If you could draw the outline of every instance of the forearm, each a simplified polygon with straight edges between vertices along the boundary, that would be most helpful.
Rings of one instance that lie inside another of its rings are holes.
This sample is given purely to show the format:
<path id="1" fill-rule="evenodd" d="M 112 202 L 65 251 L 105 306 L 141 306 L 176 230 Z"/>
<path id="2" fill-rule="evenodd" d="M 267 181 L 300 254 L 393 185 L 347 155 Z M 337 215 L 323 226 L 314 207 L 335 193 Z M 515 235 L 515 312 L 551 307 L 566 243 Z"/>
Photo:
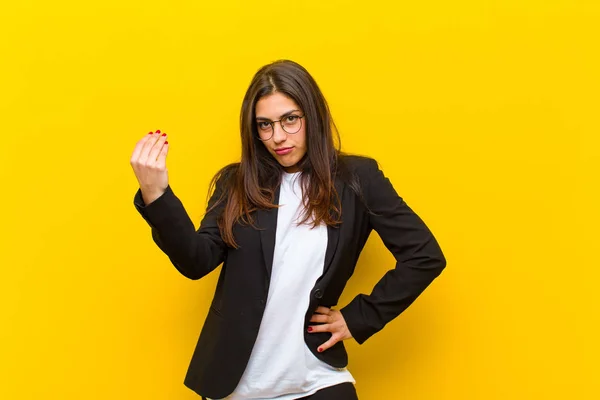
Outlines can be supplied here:
<path id="1" fill-rule="evenodd" d="M 223 254 L 222 243 L 216 227 L 207 227 L 207 221 L 203 221 L 205 226 L 197 231 L 179 199 L 175 196 L 169 186 L 164 193 L 149 204 L 144 203 L 141 189 L 137 192 L 134 201 L 136 208 L 152 228 L 152 238 L 161 250 L 166 254 L 177 269 L 185 276 L 191 279 L 198 279 L 206 275 L 219 265 L 222 260 Z"/>
<path id="2" fill-rule="evenodd" d="M 395 318 L 412 304 L 416 299 L 444 269 L 446 264 L 444 257 L 440 252 L 439 257 L 431 258 L 424 264 L 397 263 L 395 269 L 388 271 L 384 276 L 375 286 L 370 295 L 359 294 L 346 306 L 340 310 L 345 318 L 349 329 L 356 341 L 361 344 L 374 334 L 378 332 L 389 322 Z"/>

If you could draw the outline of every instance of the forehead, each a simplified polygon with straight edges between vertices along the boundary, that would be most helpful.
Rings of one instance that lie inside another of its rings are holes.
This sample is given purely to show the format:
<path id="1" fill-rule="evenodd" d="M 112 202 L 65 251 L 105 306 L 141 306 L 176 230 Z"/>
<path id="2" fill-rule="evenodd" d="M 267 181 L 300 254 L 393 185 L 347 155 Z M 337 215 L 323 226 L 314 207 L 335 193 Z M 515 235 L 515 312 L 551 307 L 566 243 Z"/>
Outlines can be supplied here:
<path id="1" fill-rule="evenodd" d="M 274 93 L 266 96 L 264 96 L 257 101 L 255 109 L 256 118 L 262 117 L 274 120 L 279 118 L 282 115 L 293 110 L 300 110 L 300 107 L 289 97 L 279 92 Z"/>

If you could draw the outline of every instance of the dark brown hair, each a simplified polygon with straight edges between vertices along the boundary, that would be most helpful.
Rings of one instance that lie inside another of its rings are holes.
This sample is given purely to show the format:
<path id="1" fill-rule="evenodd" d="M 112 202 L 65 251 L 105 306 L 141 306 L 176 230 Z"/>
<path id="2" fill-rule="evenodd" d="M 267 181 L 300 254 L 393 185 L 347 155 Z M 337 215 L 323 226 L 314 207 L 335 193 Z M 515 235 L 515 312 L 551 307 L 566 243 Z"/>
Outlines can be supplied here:
<path id="1" fill-rule="evenodd" d="M 323 223 L 333 225 L 340 223 L 341 213 L 341 205 L 334 186 L 334 178 L 338 165 L 340 140 L 327 103 L 316 82 L 304 67 L 290 60 L 278 60 L 259 69 L 254 76 L 247 90 L 242 103 L 240 118 L 240 128 L 242 149 L 241 162 L 229 165 L 220 170 L 213 178 L 210 185 L 210 192 L 221 178 L 224 182 L 224 189 L 211 209 L 225 200 L 224 212 L 217 218 L 223 241 L 231 247 L 238 247 L 233 234 L 233 227 L 236 222 L 254 225 L 253 210 L 279 207 L 273 203 L 275 192 L 280 182 L 283 168 L 269 152 L 258 138 L 257 125 L 255 119 L 255 105 L 260 98 L 278 92 L 287 96 L 297 103 L 305 115 L 307 152 L 298 165 L 301 172 L 301 184 L 303 188 L 303 204 L 306 210 L 300 222 L 305 223 L 310 220 L 313 226 Z"/>

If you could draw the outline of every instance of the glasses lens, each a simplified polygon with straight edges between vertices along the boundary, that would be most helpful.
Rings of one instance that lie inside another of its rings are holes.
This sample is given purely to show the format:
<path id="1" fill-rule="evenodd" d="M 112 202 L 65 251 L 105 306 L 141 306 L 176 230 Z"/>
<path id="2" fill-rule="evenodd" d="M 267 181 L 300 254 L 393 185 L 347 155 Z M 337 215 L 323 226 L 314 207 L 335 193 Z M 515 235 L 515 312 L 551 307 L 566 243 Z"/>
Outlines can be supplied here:
<path id="1" fill-rule="evenodd" d="M 271 137 L 273 132 L 270 123 L 262 121 L 258 121 L 260 122 L 257 122 L 257 129 L 259 137 L 262 140 L 267 140 Z"/>
<path id="2" fill-rule="evenodd" d="M 302 121 L 300 117 L 296 115 L 290 115 L 286 117 L 281 121 L 284 130 L 288 133 L 297 133 L 300 129 L 302 125 Z"/>

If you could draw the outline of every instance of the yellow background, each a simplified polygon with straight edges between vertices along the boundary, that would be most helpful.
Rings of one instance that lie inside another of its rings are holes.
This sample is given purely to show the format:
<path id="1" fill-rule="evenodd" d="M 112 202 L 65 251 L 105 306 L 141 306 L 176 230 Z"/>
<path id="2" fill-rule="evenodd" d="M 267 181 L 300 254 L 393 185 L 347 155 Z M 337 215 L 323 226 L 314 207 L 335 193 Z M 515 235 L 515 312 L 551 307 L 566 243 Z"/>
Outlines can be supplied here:
<path id="1" fill-rule="evenodd" d="M 145 1 L 65 2 L 18 1 L 0 8 L 1 211 L 0 292 L 0 399 L 199 399 L 182 382 L 216 283 L 217 272 L 195 283 L 180 276 L 151 240 L 150 230 L 131 204 L 138 185 L 128 161 L 136 141 L 152 129 L 168 132 L 171 146 L 168 162 L 171 184 L 197 225 L 203 213 L 209 179 L 221 166 L 239 157 L 238 115 L 242 97 L 254 72 L 263 64 L 285 57 L 301 63 L 314 75 L 329 101 L 346 150 L 377 158 L 399 192 L 435 233 L 448 259 L 448 268 L 408 310 L 363 345 L 347 342 L 360 399 L 600 399 L 599 380 L 598 244 L 600 219 L 598 186 L 600 6 L 596 0 L 344 1 Z M 367 292 L 394 261 L 374 234 L 339 305 L 344 305 L 358 292 Z"/>

